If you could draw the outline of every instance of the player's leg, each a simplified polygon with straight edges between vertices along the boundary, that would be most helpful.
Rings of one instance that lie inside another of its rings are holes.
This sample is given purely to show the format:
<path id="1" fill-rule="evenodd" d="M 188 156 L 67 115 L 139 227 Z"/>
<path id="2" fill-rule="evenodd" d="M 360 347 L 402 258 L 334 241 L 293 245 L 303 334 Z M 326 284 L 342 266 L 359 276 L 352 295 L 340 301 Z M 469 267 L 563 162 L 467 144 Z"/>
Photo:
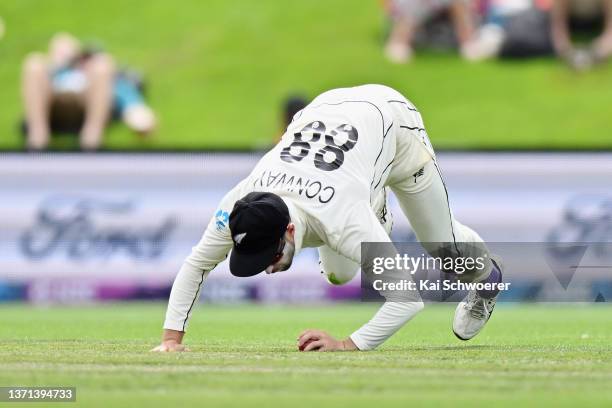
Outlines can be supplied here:
<path id="1" fill-rule="evenodd" d="M 486 263 L 483 269 L 475 268 L 456 277 L 463 281 L 500 283 L 501 279 L 501 272 L 497 263 L 492 262 L 482 238 L 474 231 L 455 219 L 450 208 L 446 189 L 435 160 L 432 159 L 418 172 L 391 186 L 418 239 L 432 256 L 449 257 L 469 257 L 474 259 L 485 256 Z M 497 291 L 472 291 L 457 307 L 453 324 L 453 331 L 459 339 L 467 340 L 475 336 L 484 326 L 490 317 L 496 302 Z"/>
<path id="2" fill-rule="evenodd" d="M 479 257 L 487 253 L 486 245 L 477 233 L 455 219 L 450 208 L 448 193 L 439 169 L 420 114 L 414 106 L 396 91 L 395 96 L 389 105 L 393 111 L 396 135 L 396 153 L 394 165 L 386 183 L 395 194 L 404 213 L 409 220 L 418 239 L 432 255 L 444 257 Z M 488 321 L 494 306 L 497 292 L 473 292 L 457 308 L 452 329 L 459 338 L 468 339 L 476 335 Z M 501 282 L 501 271 L 487 256 L 484 268 L 467 271 L 457 277 L 463 281 L 488 282 Z"/>
<path id="3" fill-rule="evenodd" d="M 472 229 L 462 224 L 454 217 L 450 208 L 446 189 L 435 160 L 432 159 L 421 168 L 401 181 L 390 186 L 396 196 L 403 211 L 409 220 L 418 240 L 423 243 L 427 250 L 432 253 L 448 256 L 464 256 L 479 255 L 481 250 L 487 250 L 484 242 L 480 236 Z M 475 270 L 458 276 L 461 281 L 482 281 L 488 277 L 490 265 L 484 270 Z"/>
<path id="4" fill-rule="evenodd" d="M 454 217 L 450 208 L 448 194 L 421 116 L 415 106 L 398 92 L 390 88 L 383 88 L 393 115 L 395 129 L 396 151 L 392 169 L 386 182 L 396 196 L 403 211 L 411 223 L 417 237 L 430 252 L 439 254 L 443 251 L 449 252 L 448 256 L 475 256 L 486 252 L 486 247 L 481 237 L 473 230 L 457 221 Z M 481 281 L 487 278 L 492 265 L 488 261 L 485 270 L 474 270 L 459 277 L 464 281 Z"/>

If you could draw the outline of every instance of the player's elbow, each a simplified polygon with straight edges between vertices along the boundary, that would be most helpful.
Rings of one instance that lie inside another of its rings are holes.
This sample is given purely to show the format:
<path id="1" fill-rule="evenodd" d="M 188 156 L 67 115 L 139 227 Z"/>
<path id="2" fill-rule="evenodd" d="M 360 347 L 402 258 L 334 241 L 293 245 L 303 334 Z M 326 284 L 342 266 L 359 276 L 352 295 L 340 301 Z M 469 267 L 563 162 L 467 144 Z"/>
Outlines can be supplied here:
<path id="1" fill-rule="evenodd" d="M 341 285 L 347 282 L 344 280 L 339 279 L 334 273 L 330 273 L 325 275 L 328 282 L 329 283 L 332 285 Z"/>
<path id="2" fill-rule="evenodd" d="M 354 274 L 353 274 L 349 276 L 333 273 L 326 273 L 325 275 L 328 282 L 332 285 L 337 285 L 335 286 L 343 285 L 349 282 L 354 278 Z"/>
<path id="3" fill-rule="evenodd" d="M 358 269 L 352 270 L 345 270 L 339 269 L 334 272 L 322 271 L 322 273 L 325 277 L 328 282 L 333 285 L 343 285 L 349 282 L 357 275 Z"/>

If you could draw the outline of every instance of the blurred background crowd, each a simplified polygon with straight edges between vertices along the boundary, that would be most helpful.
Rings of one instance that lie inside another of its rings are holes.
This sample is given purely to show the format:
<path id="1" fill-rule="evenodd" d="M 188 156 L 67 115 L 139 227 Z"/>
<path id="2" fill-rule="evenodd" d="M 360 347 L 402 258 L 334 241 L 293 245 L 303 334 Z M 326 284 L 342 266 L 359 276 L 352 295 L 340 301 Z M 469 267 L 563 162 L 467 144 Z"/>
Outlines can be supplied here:
<path id="1" fill-rule="evenodd" d="M 201 150 L 267 149 L 281 135 L 288 120 L 316 94 L 330 88 L 373 82 L 395 86 L 422 109 L 434 144 L 439 148 L 462 149 L 504 149 L 609 148 L 612 124 L 607 110 L 612 82 L 606 62 L 612 54 L 612 0 L 431 0 L 311 1 L 285 7 L 272 0 L 229 5 L 221 1 L 185 1 L 179 7 L 163 1 L 125 3 L 117 0 L 102 3 L 47 1 L 6 1 L 0 8 L 0 81 L 3 85 L 0 146 L 1 150 Z"/>
<path id="2" fill-rule="evenodd" d="M 419 42 L 425 43 L 456 44 L 461 56 L 467 60 L 476 61 L 494 58 L 520 58 L 556 55 L 576 70 L 585 70 L 607 60 L 612 53 L 612 1 L 606 0 L 386 0 L 384 5 L 392 25 L 386 47 L 386 54 L 390 61 L 398 63 L 409 62 L 413 54 L 413 46 Z M 581 44 L 575 42 L 573 38 L 582 40 Z M 445 27 L 453 29 L 444 33 Z"/>

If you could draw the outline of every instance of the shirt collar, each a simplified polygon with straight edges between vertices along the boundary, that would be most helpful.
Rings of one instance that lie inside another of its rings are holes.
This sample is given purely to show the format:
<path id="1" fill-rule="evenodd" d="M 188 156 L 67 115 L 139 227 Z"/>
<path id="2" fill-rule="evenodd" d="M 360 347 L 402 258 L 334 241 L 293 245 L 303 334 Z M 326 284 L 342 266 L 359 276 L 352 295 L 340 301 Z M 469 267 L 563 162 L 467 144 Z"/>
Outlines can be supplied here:
<path id="1" fill-rule="evenodd" d="M 301 251 L 304 239 L 307 232 L 307 225 L 303 219 L 303 215 L 302 211 L 293 204 L 290 199 L 283 198 L 283 199 L 289 210 L 290 218 L 290 222 L 295 225 L 294 242 L 295 240 L 295 254 L 297 254 Z"/>

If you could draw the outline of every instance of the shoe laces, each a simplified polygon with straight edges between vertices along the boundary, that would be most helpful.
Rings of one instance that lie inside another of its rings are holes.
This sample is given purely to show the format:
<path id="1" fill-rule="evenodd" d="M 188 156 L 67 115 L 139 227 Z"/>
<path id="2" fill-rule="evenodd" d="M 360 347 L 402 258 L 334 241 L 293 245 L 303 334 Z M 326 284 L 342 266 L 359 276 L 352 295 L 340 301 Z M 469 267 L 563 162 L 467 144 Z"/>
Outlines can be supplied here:
<path id="1" fill-rule="evenodd" d="M 468 296 L 468 299 L 465 306 L 466 310 L 468 310 L 473 318 L 477 319 L 482 320 L 488 317 L 489 313 L 488 307 L 488 301 L 478 295 L 476 291 L 471 291 Z"/>

